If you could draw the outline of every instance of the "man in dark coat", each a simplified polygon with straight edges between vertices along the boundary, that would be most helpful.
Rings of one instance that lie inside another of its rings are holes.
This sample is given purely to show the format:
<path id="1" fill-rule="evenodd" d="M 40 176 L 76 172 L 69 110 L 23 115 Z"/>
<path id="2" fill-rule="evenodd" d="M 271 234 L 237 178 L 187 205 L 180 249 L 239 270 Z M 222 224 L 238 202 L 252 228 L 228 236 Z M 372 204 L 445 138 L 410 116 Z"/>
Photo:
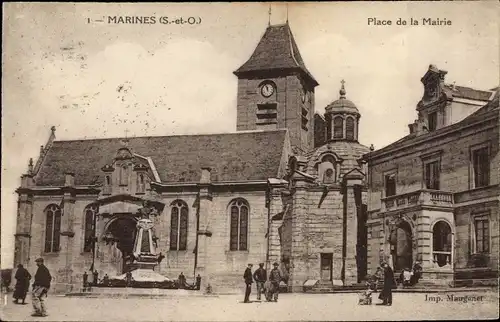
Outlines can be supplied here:
<path id="1" fill-rule="evenodd" d="M 83 285 L 84 291 L 87 287 L 88 281 L 88 275 L 86 271 L 85 271 L 83 275 Z"/>
<path id="2" fill-rule="evenodd" d="M 387 263 L 383 263 L 382 266 L 384 270 L 384 280 L 383 289 L 379 297 L 383 302 L 378 304 L 381 305 L 387 305 L 391 306 L 392 304 L 392 289 L 394 285 L 394 273 L 392 269 Z"/>
<path id="3" fill-rule="evenodd" d="M 196 278 L 196 290 L 200 290 L 201 286 L 201 277 L 199 273 Z"/>
<path id="4" fill-rule="evenodd" d="M 183 272 L 181 272 L 178 278 L 179 287 L 180 289 L 184 289 L 186 285 L 185 286 L 186 282 L 186 279 L 184 275 L 183 276 Z"/>
<path id="5" fill-rule="evenodd" d="M 24 268 L 22 264 L 20 264 L 16 267 L 18 268 L 15 275 L 16 282 L 15 289 L 13 296 L 14 300 L 14 303 L 18 304 L 18 300 L 22 300 L 22 304 L 26 304 L 25 301 L 26 296 L 29 288 L 29 282 L 31 278 L 31 276 L 29 272 Z"/>
<path id="6" fill-rule="evenodd" d="M 261 295 L 264 289 L 264 284 L 267 280 L 267 273 L 265 269 L 264 268 L 264 263 L 260 263 L 258 269 L 254 272 L 253 277 L 256 283 L 257 291 L 257 300 L 261 300 Z"/>
<path id="7" fill-rule="evenodd" d="M 275 267 L 271 270 L 269 279 L 270 281 L 271 287 L 271 291 L 273 295 L 274 301 L 277 302 L 279 293 L 279 285 L 281 281 L 281 273 L 279 269 L 279 265 L 276 261 L 273 265 Z"/>
<path id="8" fill-rule="evenodd" d="M 251 291 L 251 286 L 253 282 L 252 276 L 252 272 L 251 270 L 253 265 L 252 264 L 248 264 L 248 266 L 245 271 L 243 276 L 245 281 L 246 287 L 245 294 L 244 303 L 250 303 L 249 298 Z"/>
<path id="9" fill-rule="evenodd" d="M 93 285 L 96 286 L 98 285 L 98 274 L 97 270 L 94 270 L 93 275 Z"/>
<path id="10" fill-rule="evenodd" d="M 50 285 L 52 278 L 47 268 L 44 264 L 43 258 L 39 258 L 35 260 L 38 267 L 34 279 L 32 295 L 32 299 L 34 311 L 33 316 L 43 317 L 47 316 L 46 307 L 44 301 L 44 297 L 47 297 L 48 290 L 50 289 Z"/>

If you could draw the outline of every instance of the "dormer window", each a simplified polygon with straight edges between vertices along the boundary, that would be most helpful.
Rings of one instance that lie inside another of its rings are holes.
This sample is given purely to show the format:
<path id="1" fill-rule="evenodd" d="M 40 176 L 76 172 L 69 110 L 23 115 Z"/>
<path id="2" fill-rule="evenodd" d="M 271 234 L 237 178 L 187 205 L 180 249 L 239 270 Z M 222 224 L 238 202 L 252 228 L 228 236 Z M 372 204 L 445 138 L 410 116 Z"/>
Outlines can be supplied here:
<path id="1" fill-rule="evenodd" d="M 435 131 L 437 127 L 437 112 L 433 112 L 428 114 L 428 130 L 431 131 Z"/>
<path id="2" fill-rule="evenodd" d="M 140 194 L 145 192 L 145 182 L 144 173 L 138 173 L 137 178 L 137 193 Z"/>
<path id="3" fill-rule="evenodd" d="M 124 166 L 120 167 L 119 180 L 120 178 L 120 186 L 127 186 L 128 184 L 128 168 L 126 165 L 122 165 Z"/>

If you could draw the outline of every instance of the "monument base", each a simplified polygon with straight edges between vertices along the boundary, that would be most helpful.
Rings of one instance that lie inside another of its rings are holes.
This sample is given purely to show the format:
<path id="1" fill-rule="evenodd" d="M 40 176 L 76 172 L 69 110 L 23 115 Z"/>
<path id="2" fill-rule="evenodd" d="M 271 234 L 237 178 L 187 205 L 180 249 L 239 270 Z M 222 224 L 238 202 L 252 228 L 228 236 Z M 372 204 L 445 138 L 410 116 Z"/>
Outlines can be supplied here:
<path id="1" fill-rule="evenodd" d="M 109 286 L 122 287 L 152 288 L 178 288 L 177 282 L 150 269 L 146 268 L 138 268 L 129 272 L 131 276 L 131 280 L 127 282 L 127 273 L 117 276 L 109 278 Z"/>

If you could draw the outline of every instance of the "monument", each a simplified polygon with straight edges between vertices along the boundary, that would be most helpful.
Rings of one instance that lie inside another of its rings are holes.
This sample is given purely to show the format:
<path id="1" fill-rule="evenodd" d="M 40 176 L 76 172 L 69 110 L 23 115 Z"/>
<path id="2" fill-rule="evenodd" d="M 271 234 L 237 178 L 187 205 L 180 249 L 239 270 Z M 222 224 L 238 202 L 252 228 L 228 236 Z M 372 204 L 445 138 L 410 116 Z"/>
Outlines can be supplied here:
<path id="1" fill-rule="evenodd" d="M 157 238 L 154 233 L 154 223 L 151 217 L 155 217 L 159 214 L 157 209 L 147 201 L 143 201 L 143 207 L 139 209 L 140 218 L 137 223 L 136 228 L 137 229 L 132 256 L 132 263 L 128 266 L 128 270 L 126 273 L 109 279 L 111 285 L 115 284 L 125 284 L 132 287 L 170 288 L 174 287 L 175 281 L 168 278 L 154 271 L 155 266 L 159 264 L 163 257 L 161 253 L 156 254 Z"/>

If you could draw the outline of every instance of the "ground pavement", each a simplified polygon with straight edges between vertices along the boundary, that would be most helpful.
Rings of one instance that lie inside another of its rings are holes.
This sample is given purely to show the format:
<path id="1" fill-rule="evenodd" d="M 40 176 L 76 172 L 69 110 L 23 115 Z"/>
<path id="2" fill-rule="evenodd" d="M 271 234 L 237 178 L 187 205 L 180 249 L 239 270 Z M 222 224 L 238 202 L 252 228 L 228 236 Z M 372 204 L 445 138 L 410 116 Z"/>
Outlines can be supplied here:
<path id="1" fill-rule="evenodd" d="M 205 297 L 201 296 L 193 297 L 186 296 L 155 298 L 138 297 L 134 298 L 113 298 L 105 297 L 95 298 L 51 296 L 46 300 L 49 316 L 45 318 L 30 317 L 32 312 L 31 297 L 27 299 L 28 305 L 16 305 L 12 303 L 11 292 L 6 301 L 3 295 L 1 301 L 1 321 L 38 321 L 42 320 L 51 321 L 257 321 L 338 320 L 416 320 L 449 319 L 493 319 L 498 317 L 499 294 L 491 291 L 483 292 L 471 291 L 454 293 L 394 293 L 392 306 L 359 306 L 357 293 L 317 294 L 296 293 L 292 294 L 280 294 L 279 302 L 254 302 L 247 304 L 242 303 L 243 295 L 225 295 Z M 460 301 L 450 302 L 446 299 L 451 294 L 455 296 L 484 297 L 477 301 Z M 374 303 L 378 303 L 377 294 L 373 294 Z M 253 291 L 250 298 L 255 301 L 255 295 Z"/>

